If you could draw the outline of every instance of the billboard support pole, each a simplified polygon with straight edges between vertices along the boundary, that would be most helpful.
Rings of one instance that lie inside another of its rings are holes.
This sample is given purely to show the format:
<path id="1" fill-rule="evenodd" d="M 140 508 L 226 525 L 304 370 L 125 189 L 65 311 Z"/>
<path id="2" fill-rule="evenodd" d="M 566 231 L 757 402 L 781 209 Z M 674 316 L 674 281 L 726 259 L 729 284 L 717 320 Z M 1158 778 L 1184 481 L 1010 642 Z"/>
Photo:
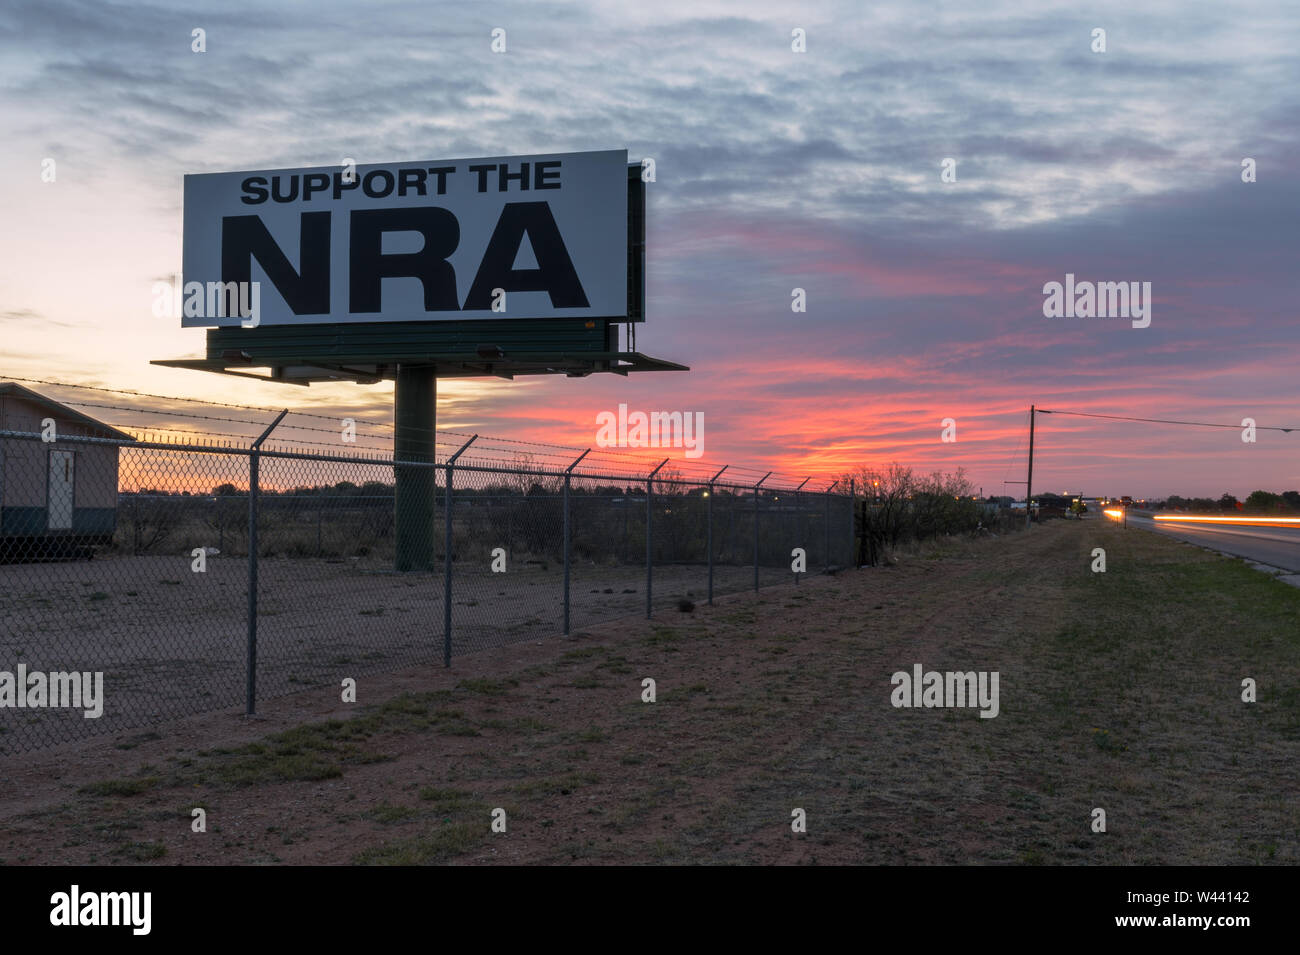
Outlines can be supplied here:
<path id="1" fill-rule="evenodd" d="M 410 461 L 433 465 L 436 461 L 436 366 L 399 365 L 396 372 L 394 398 L 395 568 L 398 572 L 434 570 L 435 560 L 435 534 L 434 527 L 436 471 L 433 467 L 403 467 L 402 462 Z"/>
<path id="2" fill-rule="evenodd" d="M 248 578 L 246 672 L 246 715 L 255 716 L 257 645 L 258 550 L 259 470 L 261 445 L 289 412 L 285 408 L 252 444 L 249 460 L 249 513 Z"/>
<path id="3" fill-rule="evenodd" d="M 564 590 L 564 621 L 563 633 L 567 636 L 570 632 L 570 568 L 571 564 L 570 495 L 571 475 L 574 468 L 590 453 L 592 449 L 588 448 L 566 468 L 563 489 L 563 554 L 564 570 L 563 574 Z"/>

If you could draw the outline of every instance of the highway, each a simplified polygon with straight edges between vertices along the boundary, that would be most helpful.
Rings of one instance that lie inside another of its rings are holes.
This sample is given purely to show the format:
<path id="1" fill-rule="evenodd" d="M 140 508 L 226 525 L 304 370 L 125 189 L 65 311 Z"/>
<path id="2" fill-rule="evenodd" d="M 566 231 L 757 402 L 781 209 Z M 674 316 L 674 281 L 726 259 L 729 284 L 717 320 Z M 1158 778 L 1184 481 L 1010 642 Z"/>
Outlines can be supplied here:
<path id="1" fill-rule="evenodd" d="M 1293 527 L 1257 527 L 1198 524 L 1183 524 L 1171 521 L 1154 521 L 1150 514 L 1130 510 L 1127 518 L 1130 526 L 1158 532 L 1244 558 L 1288 570 L 1292 573 L 1300 573 L 1300 525 Z"/>

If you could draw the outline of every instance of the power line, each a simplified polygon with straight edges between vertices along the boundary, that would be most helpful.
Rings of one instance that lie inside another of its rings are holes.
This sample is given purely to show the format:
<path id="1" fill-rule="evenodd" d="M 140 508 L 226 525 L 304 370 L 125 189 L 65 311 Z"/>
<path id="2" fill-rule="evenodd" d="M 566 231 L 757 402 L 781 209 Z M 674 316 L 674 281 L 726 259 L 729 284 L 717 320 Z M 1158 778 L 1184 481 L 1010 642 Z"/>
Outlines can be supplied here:
<path id="1" fill-rule="evenodd" d="M 1002 482 L 1004 485 L 1008 482 L 1005 476 L 1015 465 L 1024 440 L 1024 436 L 1022 432 L 1018 439 L 1017 446 L 1004 472 L 1004 477 Z"/>
<path id="2" fill-rule="evenodd" d="M 1043 414 L 1056 414 L 1106 419 L 1190 426 L 1218 428 L 1226 428 L 1239 430 L 1244 426 L 1239 424 L 1227 424 L 1181 421 L 1173 420 L 1111 415 L 1053 410 L 1038 408 L 1037 412 Z M 1254 430 L 1275 430 L 1289 433 L 1300 429 L 1275 426 L 1257 426 Z"/>

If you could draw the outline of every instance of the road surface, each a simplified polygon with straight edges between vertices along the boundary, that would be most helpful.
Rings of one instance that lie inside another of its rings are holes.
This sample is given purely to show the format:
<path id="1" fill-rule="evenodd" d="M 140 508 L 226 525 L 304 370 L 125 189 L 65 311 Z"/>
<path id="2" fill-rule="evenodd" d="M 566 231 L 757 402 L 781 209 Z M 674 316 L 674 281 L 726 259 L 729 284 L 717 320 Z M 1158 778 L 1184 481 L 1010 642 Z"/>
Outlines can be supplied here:
<path id="1" fill-rule="evenodd" d="M 1285 569 L 1292 573 L 1300 573 L 1300 527 L 1262 527 L 1186 524 L 1170 521 L 1156 521 L 1148 514 L 1130 511 L 1127 518 L 1130 526 L 1151 530 L 1247 559 Z"/>

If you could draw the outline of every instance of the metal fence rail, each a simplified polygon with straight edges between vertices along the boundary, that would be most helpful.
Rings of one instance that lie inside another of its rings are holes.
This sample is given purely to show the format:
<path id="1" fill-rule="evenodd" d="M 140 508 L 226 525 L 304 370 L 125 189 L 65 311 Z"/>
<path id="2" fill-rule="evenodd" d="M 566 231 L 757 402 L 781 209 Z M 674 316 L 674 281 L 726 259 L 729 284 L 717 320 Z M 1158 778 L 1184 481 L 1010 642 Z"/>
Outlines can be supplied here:
<path id="1" fill-rule="evenodd" d="M 852 489 L 820 491 L 765 482 L 685 479 L 661 471 L 618 473 L 580 458 L 563 467 L 514 467 L 473 457 L 473 438 L 441 463 L 263 449 L 185 445 L 0 431 L 0 753 L 14 753 L 97 734 L 116 733 L 200 712 L 244 706 L 251 713 L 260 699 L 417 664 L 449 664 L 455 656 L 525 640 L 539 640 L 611 619 L 710 601 L 717 595 L 797 580 L 791 569 L 794 548 L 804 549 L 808 574 L 849 565 L 855 557 Z M 430 566 L 398 571 L 395 466 L 425 474 L 433 506 L 415 531 L 434 548 Z M 72 703 L 70 675 L 102 673 L 101 716 L 85 717 L 87 698 Z"/>

